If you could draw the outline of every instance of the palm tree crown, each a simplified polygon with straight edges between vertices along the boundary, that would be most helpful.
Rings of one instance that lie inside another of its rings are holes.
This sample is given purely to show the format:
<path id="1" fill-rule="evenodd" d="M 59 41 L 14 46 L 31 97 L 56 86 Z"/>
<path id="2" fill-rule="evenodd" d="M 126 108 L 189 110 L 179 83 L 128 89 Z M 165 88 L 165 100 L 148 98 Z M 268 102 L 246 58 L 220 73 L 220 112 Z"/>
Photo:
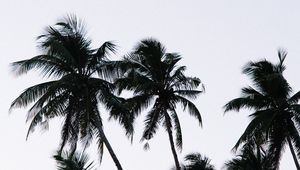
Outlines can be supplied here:
<path id="1" fill-rule="evenodd" d="M 259 159 L 254 151 L 255 150 L 249 149 L 245 149 L 242 154 L 239 155 L 235 158 L 225 163 L 225 169 L 230 170 L 269 170 L 273 170 L 271 162 L 267 156 L 265 152 L 261 152 L 260 159 Z"/>
<path id="2" fill-rule="evenodd" d="M 89 159 L 87 155 L 83 153 L 79 154 L 81 153 L 75 152 L 74 154 L 70 154 L 67 152 L 65 152 L 61 154 L 60 153 L 53 156 L 57 163 L 57 166 L 58 170 L 93 170 L 94 168 L 94 163 L 89 161 Z"/>
<path id="3" fill-rule="evenodd" d="M 272 161 L 265 149 L 267 145 L 258 133 L 258 136 L 252 138 L 247 141 L 242 147 L 240 152 L 237 156 L 237 157 L 232 159 L 232 160 L 226 162 L 224 168 L 228 170 L 254 170 L 252 169 L 259 170 L 273 170 L 274 168 L 272 167 L 273 165 Z"/>
<path id="4" fill-rule="evenodd" d="M 112 75 L 107 66 L 109 64 L 108 55 L 115 51 L 115 45 L 110 42 L 106 42 L 100 47 L 95 49 L 91 48 L 91 41 L 87 38 L 83 23 L 73 15 L 59 22 L 54 27 L 49 26 L 44 35 L 37 37 L 40 41 L 40 48 L 43 53 L 30 59 L 25 60 L 12 63 L 13 71 L 18 75 L 24 74 L 33 69 L 39 70 L 43 76 L 51 78 L 51 81 L 35 85 L 28 88 L 15 99 L 11 104 L 11 108 L 28 106 L 30 103 L 34 103 L 28 112 L 27 119 L 30 123 L 28 134 L 33 131 L 36 126 L 48 124 L 49 120 L 55 117 L 64 117 L 64 121 L 62 129 L 60 153 L 66 144 L 70 144 L 71 150 L 76 151 L 77 142 L 80 138 L 87 145 L 93 136 L 97 137 L 99 146 L 100 160 L 103 150 L 103 142 L 114 158 L 115 156 L 103 132 L 101 116 L 97 107 L 99 102 L 104 104 L 108 110 L 112 110 L 113 106 L 119 103 L 120 99 L 113 95 L 114 85 L 106 80 Z M 129 134 L 131 130 L 130 126 L 123 124 Z M 119 164 L 117 168 L 121 169 Z"/>
<path id="5" fill-rule="evenodd" d="M 174 157 L 177 167 L 179 167 L 178 159 L 175 151 L 172 133 L 173 129 L 176 131 L 176 145 L 180 150 L 182 146 L 182 137 L 180 124 L 176 109 L 176 104 L 181 103 L 184 109 L 188 108 L 191 115 L 197 118 L 200 124 L 202 123 L 201 115 L 197 108 L 187 97 L 194 99 L 202 92 L 196 89 L 201 83 L 199 78 L 184 76 L 185 66 L 178 66 L 177 64 L 181 59 L 180 55 L 173 53 L 167 53 L 165 48 L 161 43 L 154 39 L 145 39 L 138 43 L 134 49 L 133 52 L 126 56 L 119 66 L 119 68 L 125 75 L 114 82 L 118 86 L 120 93 L 123 89 L 134 91 L 134 97 L 127 99 L 125 105 L 134 115 L 133 117 L 137 116 L 143 109 L 148 107 L 154 100 L 154 104 L 146 116 L 144 134 L 143 132 L 142 140 L 150 140 L 153 136 L 161 123 L 168 133 L 171 146 Z M 148 148 L 148 142 L 144 147 Z"/>
<path id="6" fill-rule="evenodd" d="M 210 163 L 210 159 L 204 156 L 203 156 L 199 153 L 192 153 L 185 156 L 185 161 L 188 162 L 187 164 L 183 165 L 183 170 L 215 170 L 215 167 Z"/>
<path id="7" fill-rule="evenodd" d="M 297 155 L 300 156 L 300 140 L 297 127 L 299 127 L 300 119 L 299 115 L 300 111 L 298 101 L 300 97 L 300 92 L 298 92 L 293 95 L 291 94 L 292 90 L 290 86 L 284 77 L 283 74 L 285 67 L 283 63 L 287 53 L 283 51 L 278 51 L 279 63 L 274 64 L 266 60 L 255 62 L 250 62 L 244 67 L 243 72 L 249 76 L 253 82 L 253 87 L 250 86 L 242 89 L 242 96 L 232 100 L 225 105 L 225 112 L 232 110 L 238 111 L 242 108 L 254 109 L 254 113 L 250 114 L 251 121 L 235 146 L 235 148 L 248 141 L 256 134 L 261 134 L 268 141 L 268 151 L 270 158 L 272 156 L 273 168 L 278 168 L 281 155 L 285 145 L 288 142 L 290 148 L 293 154 L 292 142 L 296 148 Z M 294 156 L 295 163 L 297 164 L 297 158 Z"/>

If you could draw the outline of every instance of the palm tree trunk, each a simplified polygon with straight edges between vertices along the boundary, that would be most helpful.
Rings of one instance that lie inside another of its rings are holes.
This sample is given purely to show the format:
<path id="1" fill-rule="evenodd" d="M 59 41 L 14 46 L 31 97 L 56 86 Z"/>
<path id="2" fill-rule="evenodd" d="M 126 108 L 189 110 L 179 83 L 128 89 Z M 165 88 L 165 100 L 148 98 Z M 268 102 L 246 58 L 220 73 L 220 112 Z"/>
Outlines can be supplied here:
<path id="1" fill-rule="evenodd" d="M 173 155 L 175 163 L 176 169 L 176 170 L 180 170 L 181 169 L 180 166 L 178 159 L 178 158 L 175 147 L 172 133 L 171 128 L 171 123 L 169 118 L 165 113 L 166 124 L 167 128 L 166 126 L 168 134 L 171 147 L 171 148 Z"/>
<path id="2" fill-rule="evenodd" d="M 107 138 L 106 137 L 102 127 L 101 121 L 100 121 L 101 119 L 99 114 L 97 114 L 96 117 L 96 121 L 95 123 L 96 125 L 101 138 L 101 141 L 102 139 L 104 143 L 114 162 L 117 167 L 118 170 L 123 170 L 121 165 L 112 148 Z M 87 113 L 91 112 L 90 111 L 90 108 L 92 108 L 91 105 L 91 99 L 90 101 L 91 97 L 88 89 L 89 88 L 85 88 L 85 90 L 87 98 Z M 88 85 L 86 86 L 88 87 Z"/>
<path id="3" fill-rule="evenodd" d="M 291 152 L 296 166 L 297 170 L 300 170 L 299 161 L 298 163 L 297 157 L 293 148 L 293 146 L 291 140 L 289 136 L 287 136 L 287 139 L 289 146 Z"/>
<path id="4" fill-rule="evenodd" d="M 123 170 L 121 165 L 118 159 L 111 146 L 107 138 L 106 137 L 101 125 L 99 124 L 101 123 L 97 123 L 97 126 L 99 127 L 97 127 L 100 134 L 100 136 L 104 143 L 114 162 L 118 170 Z"/>

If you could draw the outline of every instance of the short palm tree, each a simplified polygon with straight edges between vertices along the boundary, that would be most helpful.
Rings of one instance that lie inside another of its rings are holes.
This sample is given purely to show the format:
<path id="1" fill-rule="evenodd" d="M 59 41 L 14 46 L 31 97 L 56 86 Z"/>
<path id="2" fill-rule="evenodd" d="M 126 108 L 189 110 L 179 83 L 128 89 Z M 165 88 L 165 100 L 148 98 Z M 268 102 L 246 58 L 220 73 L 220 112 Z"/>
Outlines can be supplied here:
<path id="1" fill-rule="evenodd" d="M 184 109 L 188 108 L 189 113 L 193 116 L 197 118 L 200 124 L 202 123 L 201 115 L 197 108 L 188 98 L 194 99 L 202 92 L 196 89 L 201 83 L 199 78 L 184 76 L 185 66 L 178 66 L 177 64 L 181 59 L 180 55 L 173 53 L 166 53 L 165 47 L 158 41 L 154 39 L 145 39 L 138 43 L 132 52 L 124 58 L 119 69 L 123 71 L 123 77 L 119 78 L 115 83 L 119 87 L 120 92 L 125 89 L 128 90 L 133 91 L 134 97 L 128 99 L 124 106 L 132 112 L 134 117 L 140 113 L 144 109 L 149 106 L 153 100 L 154 104 L 146 116 L 144 133 L 141 140 L 150 140 L 156 132 L 156 131 L 160 123 L 165 128 L 168 134 L 173 155 L 177 170 L 181 169 L 180 167 L 173 138 L 173 130 L 176 130 L 176 145 L 180 150 L 182 146 L 182 137 L 180 124 L 176 109 L 176 104 L 181 103 Z M 148 148 L 148 143 L 146 143 L 144 147 Z"/>
<path id="2" fill-rule="evenodd" d="M 257 153 L 254 149 L 246 148 L 248 149 L 244 149 L 241 154 L 237 155 L 237 157 L 225 163 L 225 169 L 230 170 L 273 170 L 271 161 L 270 160 L 265 152 L 261 151 L 260 150 L 260 155 L 257 155 Z"/>
<path id="3" fill-rule="evenodd" d="M 53 156 L 57 163 L 57 166 L 58 170 L 95 170 L 94 167 L 94 163 L 90 161 L 87 155 L 83 153 L 80 153 L 76 152 L 72 154 L 67 153 L 69 152 L 64 152 L 61 154 L 59 153 Z"/>
<path id="4" fill-rule="evenodd" d="M 203 156 L 199 153 L 192 153 L 185 156 L 185 160 L 187 163 L 188 164 L 184 164 L 182 169 L 185 170 L 215 170 L 215 167 L 209 162 L 212 161 L 208 158 L 204 156 Z"/>
<path id="5" fill-rule="evenodd" d="M 300 92 L 298 92 L 293 95 L 291 94 L 292 90 L 290 86 L 284 77 L 283 74 L 285 67 L 283 63 L 287 53 L 283 51 L 278 51 L 279 63 L 274 64 L 266 60 L 255 62 L 251 62 L 246 65 L 243 70 L 243 73 L 249 75 L 253 83 L 253 87 L 250 86 L 242 89 L 242 96 L 232 100 L 225 105 L 225 112 L 232 110 L 238 111 L 242 108 L 247 108 L 255 111 L 250 115 L 251 121 L 246 129 L 236 144 L 235 148 L 239 147 L 242 143 L 246 143 L 255 134 L 263 134 L 268 143 L 268 153 L 272 160 L 274 169 L 278 168 L 280 159 L 286 143 L 288 144 L 293 156 L 297 169 L 300 169 L 299 164 L 297 159 L 297 155 L 300 156 L 300 139 L 298 131 L 298 128 L 300 124 L 300 106 L 298 103 L 300 96 Z M 296 154 L 293 148 L 293 145 L 296 149 Z"/>
<path id="6" fill-rule="evenodd" d="M 273 170 L 272 166 L 272 160 L 269 154 L 266 153 L 265 148 L 268 144 L 264 144 L 263 136 L 259 136 L 257 133 L 257 137 L 254 137 L 250 139 L 248 139 L 247 143 L 245 143 L 237 157 L 232 159 L 232 160 L 226 162 L 224 168 L 228 170 L 254 170 L 252 169 L 259 170 Z"/>
<path id="7" fill-rule="evenodd" d="M 83 23 L 74 16 L 70 16 L 59 22 L 53 27 L 49 25 L 45 34 L 39 37 L 42 54 L 29 59 L 12 63 L 13 72 L 19 75 L 25 74 L 29 71 L 35 69 L 40 71 L 43 76 L 51 79 L 50 81 L 35 85 L 28 88 L 15 99 L 11 104 L 11 108 L 25 107 L 32 103 L 34 103 L 28 112 L 27 121 L 30 121 L 28 133 L 32 132 L 37 125 L 47 125 L 49 120 L 55 117 L 64 117 L 64 121 L 61 134 L 62 140 L 59 153 L 61 152 L 66 144 L 70 144 L 72 152 L 75 152 L 78 140 L 83 139 L 87 145 L 92 137 L 97 137 L 99 146 L 100 160 L 103 152 L 103 143 L 109 152 L 118 169 L 121 170 L 122 168 L 104 132 L 101 117 L 98 108 L 98 103 L 104 104 L 108 110 L 118 110 L 117 105 L 121 99 L 113 95 L 114 85 L 105 78 L 110 78 L 111 72 L 107 69 L 109 64 L 108 55 L 115 50 L 115 44 L 106 41 L 103 45 L 96 49 L 91 48 L 91 41 L 87 38 Z M 123 118 L 120 122 L 126 128 L 128 135 L 132 128 L 128 122 Z"/>

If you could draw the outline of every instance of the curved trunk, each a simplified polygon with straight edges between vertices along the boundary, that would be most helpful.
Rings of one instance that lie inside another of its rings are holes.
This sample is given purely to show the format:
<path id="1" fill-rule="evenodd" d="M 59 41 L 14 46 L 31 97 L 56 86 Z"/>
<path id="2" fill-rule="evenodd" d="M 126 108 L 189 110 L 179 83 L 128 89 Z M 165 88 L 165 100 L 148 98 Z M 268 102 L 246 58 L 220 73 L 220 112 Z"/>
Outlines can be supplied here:
<path id="1" fill-rule="evenodd" d="M 96 115 L 96 120 L 95 125 L 96 125 L 101 138 L 101 141 L 102 139 L 104 143 L 114 162 L 117 167 L 118 170 L 123 170 L 121 165 L 112 148 L 107 138 L 106 137 L 102 127 L 102 124 L 100 122 L 101 119 L 99 114 Z M 85 88 L 85 92 L 87 97 L 87 113 L 91 112 L 90 111 L 91 105 L 91 100 L 90 94 L 88 89 L 89 88 Z M 89 116 L 89 114 L 86 115 Z M 86 86 L 88 87 L 88 85 Z"/>
<path id="2" fill-rule="evenodd" d="M 111 146 L 108 140 L 105 135 L 101 125 L 98 123 L 97 122 L 97 126 L 100 136 L 104 143 L 114 162 L 118 170 L 123 170 L 121 165 L 118 159 Z"/>
<path id="3" fill-rule="evenodd" d="M 176 169 L 176 170 L 180 170 L 181 169 L 180 166 L 178 159 L 178 158 L 175 147 L 172 133 L 171 128 L 171 123 L 169 118 L 166 114 L 165 116 L 167 129 L 168 134 L 171 147 L 172 153 L 174 158 Z"/>
<path id="4" fill-rule="evenodd" d="M 298 169 L 296 170 L 300 170 L 299 161 L 298 163 L 297 157 L 293 148 L 293 146 L 291 140 L 289 136 L 287 136 L 287 139 L 291 153 L 292 153 L 293 159 L 295 163 L 296 168 Z"/>

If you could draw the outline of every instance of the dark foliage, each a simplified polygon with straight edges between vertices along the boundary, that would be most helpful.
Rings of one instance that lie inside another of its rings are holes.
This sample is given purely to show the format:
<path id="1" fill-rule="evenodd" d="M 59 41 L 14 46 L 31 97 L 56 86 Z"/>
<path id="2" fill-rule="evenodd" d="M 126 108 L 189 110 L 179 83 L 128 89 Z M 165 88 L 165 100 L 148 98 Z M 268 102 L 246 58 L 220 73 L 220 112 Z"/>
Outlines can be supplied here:
<path id="1" fill-rule="evenodd" d="M 108 60 L 108 56 L 115 52 L 116 46 L 111 42 L 106 42 L 98 48 L 94 49 L 91 46 L 91 41 L 87 38 L 83 23 L 74 16 L 69 16 L 55 25 L 47 28 L 45 34 L 38 37 L 39 43 L 42 54 L 29 59 L 12 63 L 13 72 L 17 75 L 25 74 L 29 71 L 34 70 L 40 71 L 41 75 L 52 79 L 50 81 L 32 86 L 28 88 L 17 97 L 11 104 L 11 108 L 25 107 L 33 103 L 32 107 L 28 111 L 27 119 L 30 123 L 27 137 L 33 131 L 36 126 L 46 127 L 50 119 L 57 117 L 64 117 L 63 127 L 61 133 L 61 144 L 59 150 L 61 153 L 66 144 L 70 145 L 72 152 L 76 151 L 77 141 L 82 141 L 84 145 L 88 145 L 94 136 L 98 139 L 100 158 L 101 160 L 103 149 L 103 141 L 108 148 L 109 144 L 104 134 L 103 130 L 101 117 L 98 108 L 98 103 L 103 103 L 110 112 L 122 112 L 120 103 L 124 100 L 112 94 L 116 86 L 107 80 L 111 80 L 114 75 L 110 66 L 112 62 Z M 120 123 L 125 127 L 127 134 L 130 135 L 133 131 L 131 122 L 123 120 L 129 116 L 122 116 Z"/>
<path id="2" fill-rule="evenodd" d="M 286 143 L 290 140 L 294 144 L 289 146 L 292 150 L 294 145 L 298 158 L 300 155 L 300 138 L 298 132 L 300 123 L 299 114 L 300 113 L 298 101 L 300 92 L 298 92 L 293 95 L 291 94 L 292 90 L 290 86 L 284 77 L 283 74 L 285 67 L 283 63 L 287 53 L 283 51 L 278 51 L 279 63 L 274 64 L 266 60 L 255 62 L 250 62 L 243 68 L 243 73 L 249 76 L 253 82 L 253 85 L 242 89 L 242 96 L 232 100 L 225 105 L 225 112 L 232 110 L 238 111 L 242 108 L 247 108 L 255 111 L 249 115 L 251 121 L 246 129 L 234 147 L 236 150 L 241 144 L 246 143 L 257 134 L 261 134 L 265 137 L 265 141 L 268 142 L 268 158 L 272 159 L 273 169 L 278 169 L 280 159 Z M 297 158 L 294 157 L 296 162 Z"/>
<path id="3" fill-rule="evenodd" d="M 178 149 L 182 149 L 182 137 L 181 128 L 176 109 L 176 104 L 181 104 L 184 110 L 187 109 L 191 116 L 195 117 L 201 126 L 202 121 L 200 113 L 197 108 L 188 98 L 194 99 L 203 91 L 195 90 L 201 83 L 200 79 L 193 77 L 186 77 L 184 73 L 186 66 L 178 66 L 177 64 L 181 59 L 180 55 L 175 53 L 167 53 L 165 47 L 158 41 L 154 39 L 145 39 L 138 43 L 131 53 L 124 57 L 123 61 L 117 65 L 118 70 L 123 76 L 116 80 L 115 84 L 118 88 L 120 92 L 124 90 L 128 90 L 133 91 L 134 95 L 133 97 L 126 100 L 125 107 L 129 109 L 133 114 L 132 118 L 134 118 L 140 114 L 142 110 L 149 107 L 153 103 L 150 110 L 146 116 L 145 125 L 142 141 L 151 139 L 154 136 L 160 124 L 164 127 L 168 133 L 174 157 L 175 158 L 178 166 L 178 161 L 174 146 L 173 135 L 173 129 L 176 133 L 176 145 Z M 148 148 L 148 143 L 146 143 L 144 148 Z"/>

